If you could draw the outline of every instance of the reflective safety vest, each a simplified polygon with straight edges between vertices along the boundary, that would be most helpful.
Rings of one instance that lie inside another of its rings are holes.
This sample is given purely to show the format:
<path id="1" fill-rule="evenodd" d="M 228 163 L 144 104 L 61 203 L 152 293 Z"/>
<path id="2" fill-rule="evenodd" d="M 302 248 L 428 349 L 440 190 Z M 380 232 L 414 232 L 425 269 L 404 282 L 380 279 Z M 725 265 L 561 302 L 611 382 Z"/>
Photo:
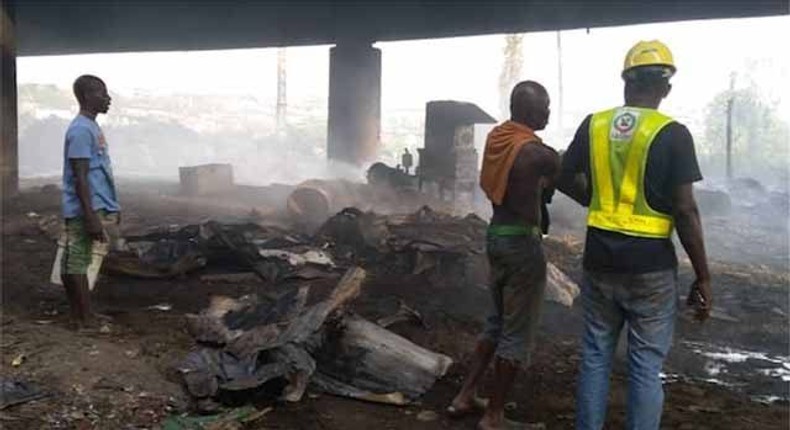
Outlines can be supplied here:
<path id="1" fill-rule="evenodd" d="M 587 221 L 588 226 L 638 237 L 657 238 L 670 238 L 673 228 L 673 219 L 671 215 L 659 212 L 650 207 L 646 199 L 644 181 L 649 149 L 659 131 L 674 120 L 653 109 L 629 107 L 621 107 L 593 114 L 590 123 L 590 167 L 592 179 L 592 192 Z"/>

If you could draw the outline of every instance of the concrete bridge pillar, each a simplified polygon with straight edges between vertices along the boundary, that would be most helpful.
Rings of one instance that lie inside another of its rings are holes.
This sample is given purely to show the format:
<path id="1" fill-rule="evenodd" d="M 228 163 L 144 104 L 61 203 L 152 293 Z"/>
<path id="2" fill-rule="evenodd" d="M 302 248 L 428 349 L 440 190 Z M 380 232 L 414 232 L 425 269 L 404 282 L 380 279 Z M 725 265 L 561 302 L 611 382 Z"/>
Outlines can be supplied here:
<path id="1" fill-rule="evenodd" d="M 18 160 L 17 107 L 16 54 L 14 0 L 0 0 L 0 69 L 0 187 L 3 199 L 15 195 L 18 190 Z"/>
<path id="2" fill-rule="evenodd" d="M 372 47 L 371 43 L 362 41 L 342 41 L 330 50 L 330 68 L 328 126 L 328 156 L 331 161 L 339 161 L 363 167 L 377 158 L 380 140 L 381 82 L 381 50 Z"/>

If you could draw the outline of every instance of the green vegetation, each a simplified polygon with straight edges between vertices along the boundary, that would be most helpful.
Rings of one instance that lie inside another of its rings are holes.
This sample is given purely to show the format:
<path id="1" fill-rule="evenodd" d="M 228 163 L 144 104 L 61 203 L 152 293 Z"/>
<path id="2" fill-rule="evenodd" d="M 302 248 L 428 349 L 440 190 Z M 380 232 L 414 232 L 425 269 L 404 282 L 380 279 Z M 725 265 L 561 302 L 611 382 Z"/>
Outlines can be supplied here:
<path id="1" fill-rule="evenodd" d="M 788 160 L 790 159 L 790 127 L 787 121 L 778 115 L 776 104 L 760 93 L 756 85 L 752 84 L 745 88 L 722 91 L 708 105 L 705 120 L 705 134 L 697 149 L 702 162 L 718 175 L 724 175 L 726 162 L 726 128 L 728 100 L 732 99 L 732 154 L 734 177 L 753 176 L 762 181 L 787 181 Z"/>

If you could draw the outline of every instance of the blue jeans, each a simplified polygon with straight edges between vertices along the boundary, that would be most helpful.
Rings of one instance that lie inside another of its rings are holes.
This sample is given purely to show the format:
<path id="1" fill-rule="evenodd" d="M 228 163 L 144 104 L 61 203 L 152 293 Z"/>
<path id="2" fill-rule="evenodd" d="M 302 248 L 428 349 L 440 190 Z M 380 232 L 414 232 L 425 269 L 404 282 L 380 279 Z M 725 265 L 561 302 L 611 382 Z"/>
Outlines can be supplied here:
<path id="1" fill-rule="evenodd" d="M 628 323 L 628 378 L 626 430 L 659 430 L 664 394 L 659 374 L 671 344 L 677 307 L 677 275 L 675 269 L 642 274 L 618 274 L 585 272 L 582 287 L 582 302 L 584 315 L 583 354 L 577 390 L 577 413 L 576 428 L 580 430 L 599 430 L 603 427 L 606 414 L 612 359 L 623 323 Z"/>

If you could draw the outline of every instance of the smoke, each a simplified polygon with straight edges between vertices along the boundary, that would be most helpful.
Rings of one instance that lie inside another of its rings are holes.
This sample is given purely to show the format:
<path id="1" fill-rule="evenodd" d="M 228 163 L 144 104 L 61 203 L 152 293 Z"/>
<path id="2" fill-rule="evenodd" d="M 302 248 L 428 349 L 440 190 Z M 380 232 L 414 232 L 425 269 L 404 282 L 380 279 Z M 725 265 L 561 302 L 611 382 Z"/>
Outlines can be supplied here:
<path id="1" fill-rule="evenodd" d="M 113 105 L 108 115 L 97 118 L 108 140 L 115 174 L 121 181 L 125 177 L 178 181 L 178 167 L 215 163 L 225 163 L 233 165 L 235 182 L 248 185 L 267 185 L 273 183 L 295 184 L 311 178 L 325 179 L 338 178 L 356 181 L 364 181 L 364 168 L 336 162 L 327 163 L 326 146 L 326 104 L 318 99 L 290 107 L 288 124 L 278 132 L 274 108 L 252 97 L 205 95 L 113 95 Z M 20 89 L 20 173 L 22 177 L 59 176 L 62 172 L 64 136 L 69 123 L 78 112 L 68 89 L 41 85 L 23 85 Z"/>
<path id="2" fill-rule="evenodd" d="M 365 179 L 365 168 L 336 161 L 328 161 L 324 153 L 305 153 L 301 154 L 290 150 L 284 150 L 281 154 L 266 152 L 258 150 L 247 155 L 234 157 L 225 161 L 234 166 L 234 178 L 236 183 L 250 185 L 268 185 L 273 183 L 292 184 L 297 184 L 310 179 L 342 179 L 362 183 Z M 290 144 L 287 138 L 282 145 L 286 146 Z"/>

